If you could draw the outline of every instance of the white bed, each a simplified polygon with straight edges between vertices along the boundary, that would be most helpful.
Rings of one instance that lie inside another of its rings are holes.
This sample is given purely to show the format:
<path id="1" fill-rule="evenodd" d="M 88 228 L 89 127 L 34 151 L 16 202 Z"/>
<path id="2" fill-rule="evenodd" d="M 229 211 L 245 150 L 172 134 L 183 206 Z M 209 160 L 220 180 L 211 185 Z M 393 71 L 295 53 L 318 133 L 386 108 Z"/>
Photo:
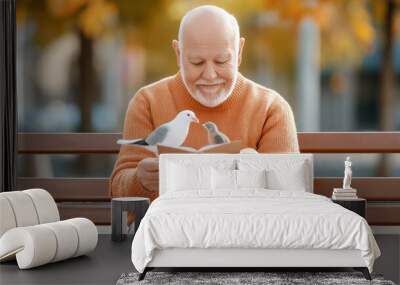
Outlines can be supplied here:
<path id="1" fill-rule="evenodd" d="M 168 154 L 160 156 L 160 197 L 153 202 L 141 223 L 132 243 L 132 262 L 143 278 L 147 270 L 156 267 L 304 267 L 352 267 L 361 269 L 368 279 L 375 260 L 381 254 L 368 224 L 362 217 L 331 202 L 328 198 L 313 194 L 313 163 L 311 154 L 203 154 L 199 155 L 187 154 Z"/>

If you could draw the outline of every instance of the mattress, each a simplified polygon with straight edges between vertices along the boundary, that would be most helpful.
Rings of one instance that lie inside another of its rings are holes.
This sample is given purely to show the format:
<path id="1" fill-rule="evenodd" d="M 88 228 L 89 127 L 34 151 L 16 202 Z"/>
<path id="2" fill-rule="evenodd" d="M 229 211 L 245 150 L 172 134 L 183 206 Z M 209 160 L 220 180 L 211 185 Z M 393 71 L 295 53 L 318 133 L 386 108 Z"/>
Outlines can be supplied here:
<path id="1" fill-rule="evenodd" d="M 171 249 L 305 249 L 359 250 L 362 258 L 371 272 L 373 267 L 374 260 L 381 254 L 368 224 L 362 217 L 334 203 L 328 198 L 308 192 L 258 189 L 243 189 L 227 195 L 223 190 L 221 196 L 209 195 L 199 196 L 198 191 L 194 189 L 178 193 L 174 192 L 166 193 L 154 201 L 143 219 L 134 238 L 132 245 L 132 261 L 136 269 L 140 272 L 151 262 L 157 250 Z"/>

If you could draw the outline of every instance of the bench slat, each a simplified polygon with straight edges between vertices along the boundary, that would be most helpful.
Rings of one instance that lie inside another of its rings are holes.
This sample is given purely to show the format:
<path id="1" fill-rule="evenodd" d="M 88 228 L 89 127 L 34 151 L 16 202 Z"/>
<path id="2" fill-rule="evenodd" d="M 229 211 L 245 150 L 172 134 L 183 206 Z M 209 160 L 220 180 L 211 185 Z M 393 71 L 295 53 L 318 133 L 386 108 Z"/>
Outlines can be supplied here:
<path id="1" fill-rule="evenodd" d="M 301 152 L 306 153 L 400 153 L 400 132 L 319 132 L 317 133 L 305 132 L 298 134 L 299 143 Z M 18 152 L 28 154 L 58 154 L 62 153 L 67 154 L 98 153 L 103 153 L 114 154 L 118 153 L 120 147 L 115 141 L 121 137 L 121 133 L 18 133 Z"/>
<path id="2" fill-rule="evenodd" d="M 358 177 L 352 179 L 352 187 L 357 189 L 358 196 L 366 199 L 369 201 L 400 201 L 400 177 Z M 330 197 L 334 188 L 341 188 L 342 186 L 343 178 L 318 177 L 314 179 L 314 192 L 325 196 Z"/>
<path id="3" fill-rule="evenodd" d="M 110 201 L 109 189 L 109 178 L 31 178 L 25 177 L 17 179 L 17 186 L 19 190 L 34 188 L 43 188 L 50 192 L 56 201 Z M 400 177 L 358 177 L 352 179 L 352 186 L 358 190 L 358 195 L 370 201 L 400 201 Z M 342 183 L 342 178 L 336 178 L 316 177 L 314 180 L 314 193 L 330 197 L 334 187 L 341 187 Z"/>
<path id="4" fill-rule="evenodd" d="M 110 197 L 108 188 L 109 178 L 43 178 L 19 177 L 17 180 L 17 190 L 23 190 L 31 188 L 42 188 L 50 192 L 50 193 L 57 202 L 69 202 L 80 201 L 84 202 L 93 201 L 95 202 L 110 201 Z"/>
<path id="5" fill-rule="evenodd" d="M 77 217 L 85 217 L 91 220 L 98 225 L 110 225 L 111 217 L 111 213 L 110 208 L 90 208 L 85 206 L 77 207 L 59 206 L 60 213 L 61 219 L 67 219 Z M 396 205 L 387 206 L 383 206 L 367 205 L 367 220 L 370 225 L 385 225 L 389 226 L 400 225 L 400 206 Z"/>
<path id="6" fill-rule="evenodd" d="M 120 145 L 115 142 L 121 137 L 121 133 L 18 133 L 18 153 L 25 154 L 90 154 L 94 153 L 115 154 L 119 152 Z"/>
<path id="7" fill-rule="evenodd" d="M 86 218 L 90 220 L 97 225 L 111 225 L 111 212 L 110 208 L 100 207 L 94 208 L 88 207 L 84 205 L 71 207 L 65 206 L 60 206 L 59 204 L 60 219 L 63 220 L 78 217 L 82 217 Z"/>

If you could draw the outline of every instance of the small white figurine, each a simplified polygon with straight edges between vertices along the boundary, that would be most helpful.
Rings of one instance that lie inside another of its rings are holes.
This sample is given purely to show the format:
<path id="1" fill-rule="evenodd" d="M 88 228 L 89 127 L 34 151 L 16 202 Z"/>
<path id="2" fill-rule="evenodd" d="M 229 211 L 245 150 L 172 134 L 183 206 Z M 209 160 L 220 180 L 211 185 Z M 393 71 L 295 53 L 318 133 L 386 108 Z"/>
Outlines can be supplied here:
<path id="1" fill-rule="evenodd" d="M 352 172 L 351 167 L 352 163 L 349 156 L 348 158 L 347 156 L 345 163 L 344 161 L 345 167 L 344 174 L 343 185 L 343 189 L 352 189 L 351 186 Z"/>

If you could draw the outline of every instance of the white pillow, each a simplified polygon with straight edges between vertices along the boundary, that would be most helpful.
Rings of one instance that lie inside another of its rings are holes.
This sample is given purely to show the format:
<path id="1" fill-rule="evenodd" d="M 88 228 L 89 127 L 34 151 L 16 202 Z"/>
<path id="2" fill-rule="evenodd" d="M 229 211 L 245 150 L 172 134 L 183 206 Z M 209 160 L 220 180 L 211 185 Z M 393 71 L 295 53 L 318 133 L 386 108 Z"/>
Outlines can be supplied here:
<path id="1" fill-rule="evenodd" d="M 308 185 L 309 185 L 308 177 L 305 171 L 305 166 L 306 166 L 304 162 L 300 163 L 294 163 L 290 169 L 281 170 L 279 169 L 267 169 L 267 182 L 268 180 L 267 186 L 269 189 L 276 190 L 299 191 L 306 191 Z"/>
<path id="2" fill-rule="evenodd" d="M 186 166 L 182 164 L 170 163 L 168 167 L 168 176 L 167 187 L 168 191 L 181 191 L 197 189 L 212 189 L 211 167 L 207 166 L 199 166 L 201 167 L 190 165 L 191 166 Z"/>
<path id="3" fill-rule="evenodd" d="M 223 189 L 233 191 L 242 188 L 267 188 L 266 171 L 264 170 L 234 170 L 224 169 L 226 170 L 212 168 L 212 173 L 213 189 L 218 191 Z"/>
<path id="4" fill-rule="evenodd" d="M 266 171 L 265 169 L 263 170 L 236 170 L 237 178 L 237 184 L 238 188 L 267 188 L 267 180 Z"/>
<path id="5" fill-rule="evenodd" d="M 236 177 L 236 170 L 228 169 L 217 169 L 213 167 L 212 170 L 212 180 L 213 184 L 212 188 L 215 190 L 222 189 L 236 190 L 236 184 L 237 186 Z"/>
<path id="6" fill-rule="evenodd" d="M 308 161 L 303 159 L 281 158 L 273 157 L 275 158 L 242 159 L 238 161 L 238 168 L 241 170 L 260 170 L 265 169 L 266 171 L 267 188 L 274 190 L 304 191 L 309 191 L 312 189 L 311 170 Z"/>

